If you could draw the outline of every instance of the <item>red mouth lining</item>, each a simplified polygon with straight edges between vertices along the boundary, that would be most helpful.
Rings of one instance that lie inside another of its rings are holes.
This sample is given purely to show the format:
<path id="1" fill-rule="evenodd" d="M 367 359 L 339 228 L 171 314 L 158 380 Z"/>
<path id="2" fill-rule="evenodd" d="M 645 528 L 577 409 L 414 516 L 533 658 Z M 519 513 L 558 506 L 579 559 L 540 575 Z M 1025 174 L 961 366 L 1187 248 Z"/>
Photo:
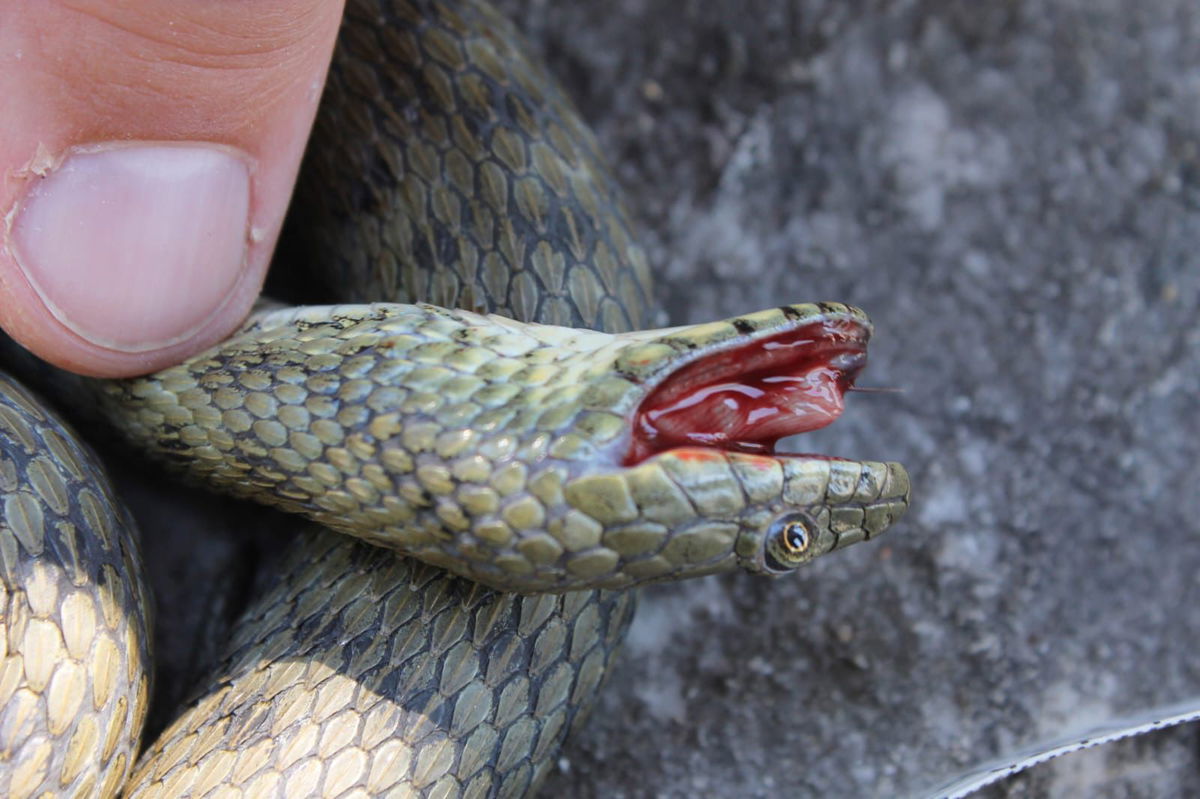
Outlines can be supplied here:
<path id="1" fill-rule="evenodd" d="M 834 421 L 844 409 L 844 395 L 866 363 L 866 349 L 870 328 L 854 318 L 835 318 L 813 322 L 764 339 L 702 357 L 669 375 L 643 402 L 635 415 L 632 444 L 623 464 L 631 466 L 665 450 L 680 447 L 695 447 L 769 455 L 774 453 L 778 439 L 824 427 Z"/>

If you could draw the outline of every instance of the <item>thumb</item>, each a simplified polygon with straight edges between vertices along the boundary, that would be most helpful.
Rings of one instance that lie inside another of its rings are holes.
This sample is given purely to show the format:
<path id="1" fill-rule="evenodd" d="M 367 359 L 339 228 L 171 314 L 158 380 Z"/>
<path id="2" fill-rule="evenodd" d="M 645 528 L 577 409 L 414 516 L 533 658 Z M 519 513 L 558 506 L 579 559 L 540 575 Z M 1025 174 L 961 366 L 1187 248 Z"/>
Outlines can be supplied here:
<path id="1" fill-rule="evenodd" d="M 70 2 L 0 4 L 0 95 L 6 102 L 0 125 L 0 327 L 42 358 L 86 375 L 119 376 L 142 373 L 174 363 L 220 340 L 239 324 L 258 294 L 282 221 L 329 62 L 343 0 L 259 0 L 253 3 L 181 3 L 176 0 L 78 0 Z"/>

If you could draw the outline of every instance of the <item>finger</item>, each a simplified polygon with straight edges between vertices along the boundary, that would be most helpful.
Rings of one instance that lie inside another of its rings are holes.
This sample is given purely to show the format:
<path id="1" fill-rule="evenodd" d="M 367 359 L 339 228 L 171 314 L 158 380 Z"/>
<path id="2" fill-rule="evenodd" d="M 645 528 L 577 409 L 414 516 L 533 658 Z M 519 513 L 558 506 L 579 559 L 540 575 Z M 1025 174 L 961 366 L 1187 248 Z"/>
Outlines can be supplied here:
<path id="1" fill-rule="evenodd" d="M 134 375 L 169 365 L 220 340 L 241 322 L 255 299 L 277 237 L 332 51 L 343 0 L 259 0 L 255 3 L 79 0 L 70 2 L 0 4 L 0 96 L 6 99 L 0 124 L 0 327 L 41 357 L 78 372 L 102 376 Z"/>

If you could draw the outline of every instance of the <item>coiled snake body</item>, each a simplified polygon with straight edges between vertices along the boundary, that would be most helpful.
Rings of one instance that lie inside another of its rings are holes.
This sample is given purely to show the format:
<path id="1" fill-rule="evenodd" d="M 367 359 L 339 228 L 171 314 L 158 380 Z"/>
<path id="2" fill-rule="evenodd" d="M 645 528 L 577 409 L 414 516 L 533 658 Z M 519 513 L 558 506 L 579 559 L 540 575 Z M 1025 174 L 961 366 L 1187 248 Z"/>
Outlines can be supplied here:
<path id="1" fill-rule="evenodd" d="M 881 532 L 907 507 L 908 481 L 900 465 L 773 454 L 775 439 L 832 421 L 863 361 L 870 325 L 861 311 L 839 304 L 794 305 L 702 326 L 628 333 L 649 321 L 650 275 L 592 139 L 558 89 L 523 55 L 508 24 L 477 0 L 446 3 L 369 0 L 349 8 L 305 187 L 310 199 L 295 248 L 336 275 L 330 298 L 341 302 L 426 300 L 444 306 L 358 305 L 262 310 L 232 340 L 178 367 L 134 381 L 74 383 L 135 445 L 208 485 L 306 515 L 323 524 L 299 535 L 275 584 L 248 609 L 217 673 L 131 770 L 127 796 L 517 796 L 535 790 L 567 732 L 582 721 L 631 617 L 634 584 L 737 569 L 772 575 Z M 148 659 L 141 583 L 128 526 L 92 465 L 22 390 L 7 382 L 0 396 L 1 477 L 6 495 L 0 552 L 8 598 L 6 661 L 0 675 L 0 789 L 11 795 L 115 793 L 131 769 L 145 705 Z M 476 312 L 498 313 L 550 325 L 525 325 Z M 96 599 L 72 599 L 86 585 Z"/>

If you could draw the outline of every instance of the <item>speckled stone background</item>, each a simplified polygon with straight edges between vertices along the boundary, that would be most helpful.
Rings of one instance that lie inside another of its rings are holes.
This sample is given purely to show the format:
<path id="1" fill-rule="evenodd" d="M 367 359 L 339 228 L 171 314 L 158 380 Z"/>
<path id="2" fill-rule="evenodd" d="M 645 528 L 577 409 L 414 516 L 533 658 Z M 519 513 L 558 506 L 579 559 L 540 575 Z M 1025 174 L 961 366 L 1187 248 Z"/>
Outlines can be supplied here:
<path id="1" fill-rule="evenodd" d="M 1200 330 L 1200 7 L 1190 0 L 1009 0 L 1005 2 L 794 0 L 502 1 L 593 124 L 632 200 L 673 322 L 700 321 L 791 301 L 834 298 L 861 305 L 875 318 L 877 333 L 864 383 L 903 387 L 903 394 L 855 395 L 844 421 L 796 446 L 855 457 L 904 460 L 912 474 L 915 510 L 884 539 L 820 561 L 793 578 L 767 582 L 733 576 L 647 590 L 626 650 L 588 729 L 565 750 L 547 797 L 890 796 L 919 793 L 981 761 L 1114 715 L 1200 693 L 1200 585 Z M 221 631 L 209 595 L 229 604 L 250 587 L 253 563 L 239 543 L 260 526 L 288 526 L 267 513 L 230 523 L 222 501 L 172 495 L 164 515 L 150 475 L 125 479 L 143 521 L 148 559 L 160 558 L 160 713 Z M 1175 796 L 1200 794 L 1200 724 L 1056 760 L 984 793 L 988 796 Z M 254 532 L 268 558 L 283 534 Z M 185 503 L 203 516 L 176 521 Z"/>

